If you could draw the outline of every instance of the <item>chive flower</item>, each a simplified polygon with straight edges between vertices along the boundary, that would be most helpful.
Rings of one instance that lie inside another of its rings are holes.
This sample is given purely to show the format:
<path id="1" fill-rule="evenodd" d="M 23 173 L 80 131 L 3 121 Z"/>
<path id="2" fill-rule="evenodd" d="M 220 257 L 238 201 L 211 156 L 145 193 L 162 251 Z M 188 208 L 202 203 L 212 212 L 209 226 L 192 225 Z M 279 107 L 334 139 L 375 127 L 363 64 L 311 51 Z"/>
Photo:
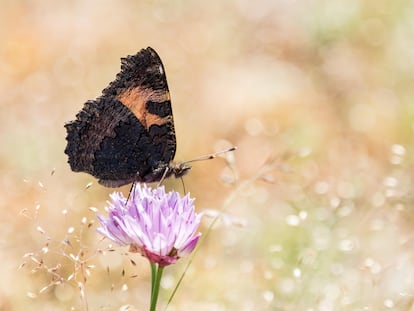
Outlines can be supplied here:
<path id="1" fill-rule="evenodd" d="M 97 215 L 101 226 L 96 230 L 101 234 L 117 244 L 123 246 L 129 246 L 130 252 L 138 252 L 152 263 L 162 267 L 175 263 L 178 259 L 192 253 L 202 233 L 197 232 L 202 215 L 195 213 L 194 200 L 187 194 L 182 198 L 178 192 L 172 191 L 166 193 L 163 185 L 155 189 L 136 183 L 127 201 L 122 193 L 115 192 L 110 195 L 111 200 L 108 207 L 108 217 Z"/>

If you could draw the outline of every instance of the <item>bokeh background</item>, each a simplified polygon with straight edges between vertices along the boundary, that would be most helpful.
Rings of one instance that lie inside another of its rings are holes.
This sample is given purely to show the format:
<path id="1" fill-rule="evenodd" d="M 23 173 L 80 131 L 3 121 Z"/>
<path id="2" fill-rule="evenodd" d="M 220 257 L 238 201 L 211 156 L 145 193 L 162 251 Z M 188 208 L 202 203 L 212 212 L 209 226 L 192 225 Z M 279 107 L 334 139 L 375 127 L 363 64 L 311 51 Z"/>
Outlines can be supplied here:
<path id="1" fill-rule="evenodd" d="M 72 120 L 87 99 L 95 99 L 119 71 L 120 58 L 151 45 L 161 55 L 166 69 L 172 99 L 178 145 L 176 160 L 186 160 L 234 145 L 239 149 L 225 158 L 197 163 L 184 179 L 186 188 L 196 200 L 197 211 L 207 211 L 201 229 L 205 233 L 215 215 L 220 218 L 201 246 L 168 310 L 414 310 L 414 198 L 412 193 L 414 165 L 413 135 L 414 103 L 414 1 L 400 0 L 337 0 L 123 1 L 24 1 L 0 0 L 0 212 L 0 310 L 147 310 L 149 299 L 149 266 L 143 258 L 126 254 L 126 249 L 118 248 L 113 252 L 104 251 L 109 243 L 96 235 L 96 211 L 103 213 L 111 189 L 103 188 L 89 175 L 71 172 L 66 160 L 64 122 Z M 160 303 L 163 308 L 188 261 L 183 260 L 166 269 Z M 168 189 L 184 190 L 179 180 L 168 180 L 165 184 Z M 129 187 L 119 189 L 127 194 Z"/>

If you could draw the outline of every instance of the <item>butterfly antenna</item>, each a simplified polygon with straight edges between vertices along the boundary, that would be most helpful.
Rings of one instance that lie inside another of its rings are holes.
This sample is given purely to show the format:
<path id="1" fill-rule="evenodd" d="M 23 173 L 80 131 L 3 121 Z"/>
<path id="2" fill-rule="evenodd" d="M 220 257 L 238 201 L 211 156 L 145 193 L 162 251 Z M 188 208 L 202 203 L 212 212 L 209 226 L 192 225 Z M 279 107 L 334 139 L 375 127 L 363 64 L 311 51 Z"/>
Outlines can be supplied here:
<path id="1" fill-rule="evenodd" d="M 223 154 L 234 151 L 238 148 L 234 146 L 226 150 L 224 150 L 214 153 L 202 156 L 183 162 L 183 164 L 187 164 L 188 163 L 200 161 L 213 159 L 222 154 Z"/>

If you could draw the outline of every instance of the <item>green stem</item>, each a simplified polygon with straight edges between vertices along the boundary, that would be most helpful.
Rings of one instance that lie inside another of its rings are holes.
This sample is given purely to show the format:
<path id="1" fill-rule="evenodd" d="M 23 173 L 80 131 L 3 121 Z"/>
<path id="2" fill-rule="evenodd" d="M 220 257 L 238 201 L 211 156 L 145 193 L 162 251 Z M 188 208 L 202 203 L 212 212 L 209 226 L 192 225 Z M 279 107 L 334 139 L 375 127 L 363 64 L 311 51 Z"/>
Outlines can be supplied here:
<path id="1" fill-rule="evenodd" d="M 155 280 L 156 276 L 157 268 L 155 263 L 150 262 L 151 270 L 151 303 L 153 298 L 154 292 Z"/>
<path id="2" fill-rule="evenodd" d="M 154 265 L 156 264 L 151 263 L 152 275 L 152 283 L 151 298 L 151 302 L 150 311 L 155 311 L 157 303 L 160 285 L 160 283 L 163 272 L 164 267 L 158 266 L 158 268 Z"/>

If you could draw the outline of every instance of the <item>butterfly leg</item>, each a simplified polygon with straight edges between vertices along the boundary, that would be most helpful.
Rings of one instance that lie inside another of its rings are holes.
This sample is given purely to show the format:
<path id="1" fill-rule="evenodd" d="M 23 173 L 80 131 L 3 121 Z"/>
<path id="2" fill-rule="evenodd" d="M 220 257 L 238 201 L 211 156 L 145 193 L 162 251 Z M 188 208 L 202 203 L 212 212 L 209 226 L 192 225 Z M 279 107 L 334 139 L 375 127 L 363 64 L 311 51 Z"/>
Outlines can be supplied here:
<path id="1" fill-rule="evenodd" d="M 158 184 L 157 183 L 157 187 L 158 187 L 162 184 L 166 177 L 168 172 L 170 169 L 171 168 L 167 166 L 165 169 L 163 174 Z"/>
<path id="2" fill-rule="evenodd" d="M 130 198 L 131 194 L 133 191 L 136 185 L 136 184 L 135 180 L 132 184 L 128 194 L 127 201 L 126 199 L 125 206 L 126 206 Z"/>
<path id="3" fill-rule="evenodd" d="M 183 193 L 185 194 L 186 193 L 185 184 L 182 176 L 181 175 L 180 179 L 182 183 L 183 189 Z"/>

